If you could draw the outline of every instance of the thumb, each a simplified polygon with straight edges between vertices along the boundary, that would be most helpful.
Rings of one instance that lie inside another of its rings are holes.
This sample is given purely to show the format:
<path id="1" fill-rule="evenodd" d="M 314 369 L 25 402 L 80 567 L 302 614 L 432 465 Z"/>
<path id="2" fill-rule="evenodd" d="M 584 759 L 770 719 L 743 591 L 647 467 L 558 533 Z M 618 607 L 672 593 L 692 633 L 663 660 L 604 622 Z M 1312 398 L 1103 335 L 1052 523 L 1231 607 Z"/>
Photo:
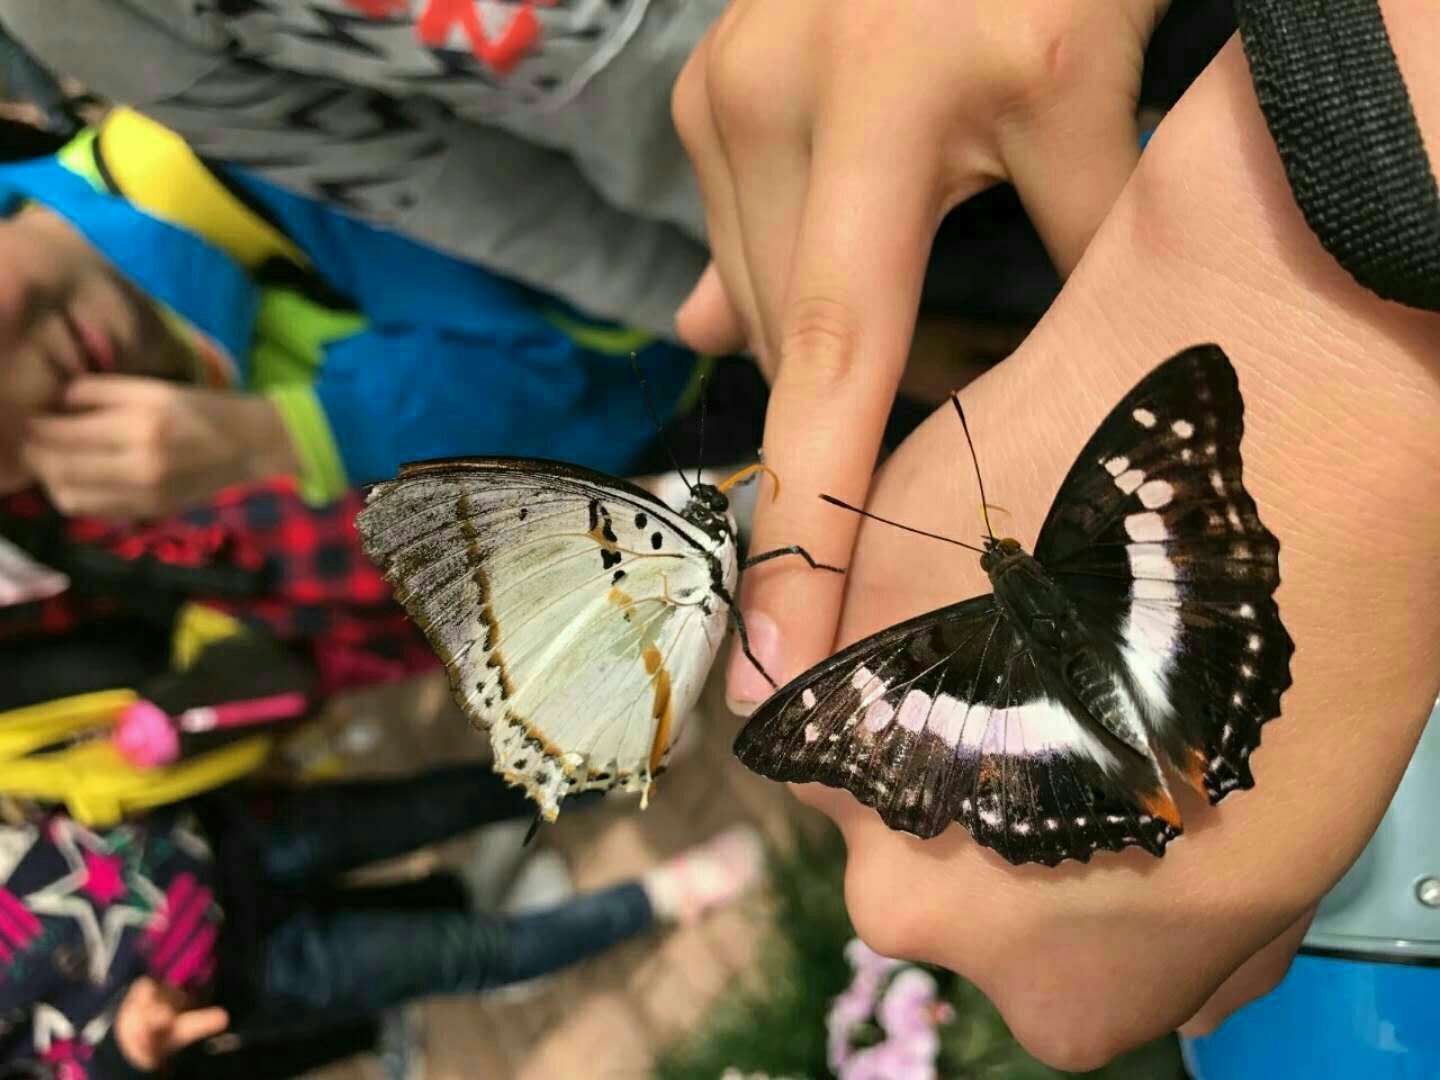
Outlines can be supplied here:
<path id="1" fill-rule="evenodd" d="M 1068 94 L 1036 117 L 1002 135 L 999 146 L 1008 174 L 1052 259 L 1063 276 L 1070 274 L 1133 172 L 1140 155 L 1134 91 L 1121 85 L 1090 92 Z"/>
<path id="2" fill-rule="evenodd" d="M 742 323 L 725 291 L 723 283 L 713 260 L 707 266 L 691 293 L 677 312 L 676 325 L 681 341 L 701 354 L 722 355 L 737 352 L 746 345 Z"/>
<path id="3" fill-rule="evenodd" d="M 83 375 L 72 380 L 65 389 L 62 400 L 63 406 L 70 411 L 82 411 L 118 407 L 151 396 L 158 385 L 164 387 L 163 383 L 152 377 L 105 374 Z"/>

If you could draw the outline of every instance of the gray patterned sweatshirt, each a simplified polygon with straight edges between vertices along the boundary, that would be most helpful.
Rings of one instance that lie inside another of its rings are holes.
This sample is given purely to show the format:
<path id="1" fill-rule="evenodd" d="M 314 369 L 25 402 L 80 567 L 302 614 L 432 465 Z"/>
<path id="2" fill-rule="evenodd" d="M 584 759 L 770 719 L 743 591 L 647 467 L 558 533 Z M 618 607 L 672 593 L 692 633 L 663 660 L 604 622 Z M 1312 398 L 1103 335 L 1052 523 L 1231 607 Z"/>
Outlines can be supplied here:
<path id="1" fill-rule="evenodd" d="M 105 98 L 133 105 L 179 132 L 201 153 L 247 167 L 275 182 L 554 294 L 594 314 L 671 336 L 674 311 L 704 266 L 703 211 L 690 169 L 669 118 L 669 89 L 690 51 L 725 5 L 725 0 L 0 0 L 0 21 L 38 58 Z"/>

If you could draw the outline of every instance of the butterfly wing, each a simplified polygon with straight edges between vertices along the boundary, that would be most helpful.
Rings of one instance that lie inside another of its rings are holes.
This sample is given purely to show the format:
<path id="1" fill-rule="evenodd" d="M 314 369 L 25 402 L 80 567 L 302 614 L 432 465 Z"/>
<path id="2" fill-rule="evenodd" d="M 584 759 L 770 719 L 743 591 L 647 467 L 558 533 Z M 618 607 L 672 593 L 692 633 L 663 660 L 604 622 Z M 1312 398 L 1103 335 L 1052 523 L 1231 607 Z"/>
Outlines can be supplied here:
<path id="1" fill-rule="evenodd" d="M 733 590 L 737 570 L 732 540 L 715 541 L 647 492 L 615 478 L 555 462 L 489 458 L 406 465 L 397 480 L 375 486 L 357 522 L 367 552 L 382 569 L 401 601 L 446 665 L 458 702 L 473 722 L 490 731 L 497 772 L 524 788 L 552 821 L 565 794 L 589 789 L 647 790 L 687 712 L 693 707 L 723 638 L 728 611 L 713 587 Z"/>
<path id="2" fill-rule="evenodd" d="M 890 827 L 928 839 L 958 820 L 982 843 L 1013 863 L 1036 862 L 1053 865 L 1068 857 L 1087 862 L 1092 851 L 1139 845 L 1158 855 L 1179 831 L 1179 820 L 1153 759 L 1136 752 L 1100 726 L 1080 720 L 1048 691 L 1032 656 L 987 595 L 909 620 L 855 644 L 783 687 L 756 711 L 736 740 L 735 754 L 751 770 L 778 781 L 817 782 L 845 789 L 876 810 Z"/>
<path id="3" fill-rule="evenodd" d="M 1254 501 L 1243 486 L 1240 444 L 1244 428 L 1244 408 L 1235 371 L 1221 348 L 1208 345 L 1188 349 L 1156 368 L 1117 405 L 1086 445 L 1060 489 L 1038 539 L 1034 555 L 1073 600 L 1088 625 L 1113 643 L 1154 748 L 1214 803 L 1232 790 L 1254 786 L 1248 758 L 1260 742 L 1262 724 L 1280 714 L 1279 699 L 1290 683 L 1289 661 L 1294 649 L 1272 596 L 1279 583 L 1279 543 L 1260 521 Z"/>

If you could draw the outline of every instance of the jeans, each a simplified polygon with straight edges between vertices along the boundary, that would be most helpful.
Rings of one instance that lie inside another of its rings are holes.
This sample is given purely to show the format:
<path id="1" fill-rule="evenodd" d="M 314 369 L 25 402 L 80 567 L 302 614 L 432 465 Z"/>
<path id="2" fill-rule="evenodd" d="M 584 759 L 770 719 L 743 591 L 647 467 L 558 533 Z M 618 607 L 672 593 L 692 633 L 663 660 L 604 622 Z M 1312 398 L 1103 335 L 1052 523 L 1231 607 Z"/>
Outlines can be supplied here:
<path id="1" fill-rule="evenodd" d="M 447 768 L 407 780 L 343 784 L 271 793 L 260 806 L 260 868 L 269 883 L 297 898 L 294 906 L 268 934 L 261 953 L 261 996 L 265 1013 L 285 1013 L 300 1009 L 342 1014 L 388 1008 L 427 995 L 475 992 L 543 975 L 603 951 L 650 928 L 655 921 L 647 893 L 634 881 L 576 898 L 549 909 L 512 916 L 475 912 L 425 886 L 316 892 L 346 871 L 373 861 L 399 855 L 483 825 L 533 812 L 523 795 L 484 767 Z"/>

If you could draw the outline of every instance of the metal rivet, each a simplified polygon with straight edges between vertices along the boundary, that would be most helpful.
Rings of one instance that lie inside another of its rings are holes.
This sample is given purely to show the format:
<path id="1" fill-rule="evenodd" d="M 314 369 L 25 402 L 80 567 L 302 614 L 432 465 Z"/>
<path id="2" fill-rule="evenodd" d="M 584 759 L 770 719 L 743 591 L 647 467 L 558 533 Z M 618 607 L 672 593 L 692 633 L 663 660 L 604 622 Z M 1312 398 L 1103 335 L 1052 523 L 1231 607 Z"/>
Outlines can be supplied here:
<path id="1" fill-rule="evenodd" d="M 1417 898 L 1422 905 L 1433 908 L 1440 908 L 1440 878 L 1432 877 L 1424 877 L 1418 881 L 1415 889 Z"/>

